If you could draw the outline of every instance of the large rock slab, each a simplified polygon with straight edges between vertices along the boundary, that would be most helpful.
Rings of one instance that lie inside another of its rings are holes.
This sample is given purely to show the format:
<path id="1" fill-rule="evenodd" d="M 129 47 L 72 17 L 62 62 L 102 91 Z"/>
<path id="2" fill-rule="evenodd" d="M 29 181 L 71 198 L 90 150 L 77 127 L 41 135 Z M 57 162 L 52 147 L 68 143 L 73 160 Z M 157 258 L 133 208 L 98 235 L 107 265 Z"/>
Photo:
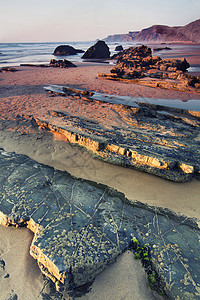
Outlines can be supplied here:
<path id="1" fill-rule="evenodd" d="M 182 110 L 178 110 L 178 114 L 166 111 L 161 107 L 160 111 L 153 106 L 146 106 L 143 104 L 130 101 L 131 105 L 115 105 L 115 110 L 119 115 L 122 122 L 114 126 L 107 124 L 106 120 L 100 123 L 91 119 L 74 116 L 70 116 L 66 111 L 61 111 L 51 110 L 44 118 L 35 118 L 38 125 L 49 130 L 63 134 L 72 145 L 79 145 L 96 157 L 111 163 L 121 165 L 125 167 L 132 167 L 173 181 L 182 182 L 190 180 L 195 176 L 199 176 L 200 169 L 199 130 L 200 122 L 198 117 L 192 116 Z M 108 97 L 94 94 L 91 96 L 84 96 L 77 89 L 74 92 L 74 102 L 77 96 L 90 102 L 99 100 L 108 101 Z M 63 94 L 73 98 L 72 89 L 64 87 L 62 89 L 59 87 Z M 46 89 L 57 91 L 56 87 Z M 124 120 L 128 126 L 122 126 Z"/>
<path id="2" fill-rule="evenodd" d="M 172 299 L 196 299 L 200 298 L 199 269 L 199 263 L 200 258 L 199 247 L 200 230 L 194 220 L 176 214 L 165 209 L 147 206 L 139 202 L 132 203 L 127 200 L 122 193 L 103 185 L 73 177 L 68 172 L 62 172 L 36 162 L 23 155 L 19 155 L 0 150 L 0 163 L 1 167 L 0 180 L 0 224 L 7 226 L 26 226 L 34 232 L 35 236 L 30 248 L 30 253 L 38 262 L 41 271 L 55 282 L 58 290 L 62 288 L 71 289 L 82 285 L 90 281 L 120 254 L 125 250 L 130 243 L 132 238 L 137 239 L 141 246 L 148 245 L 150 253 L 150 258 L 152 265 L 158 273 L 166 294 Z"/>

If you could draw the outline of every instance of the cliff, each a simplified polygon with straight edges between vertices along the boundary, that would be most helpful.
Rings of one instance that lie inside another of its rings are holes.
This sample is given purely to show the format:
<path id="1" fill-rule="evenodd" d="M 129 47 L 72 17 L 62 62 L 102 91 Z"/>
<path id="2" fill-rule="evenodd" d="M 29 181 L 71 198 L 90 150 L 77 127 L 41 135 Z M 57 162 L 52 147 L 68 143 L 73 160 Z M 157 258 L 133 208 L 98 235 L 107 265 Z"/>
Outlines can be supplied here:
<path id="1" fill-rule="evenodd" d="M 178 26 L 172 27 L 164 25 L 154 25 L 148 28 L 143 29 L 140 31 L 131 31 L 130 30 L 128 34 L 122 34 L 110 35 L 104 40 L 107 42 L 124 42 L 131 41 L 138 42 L 136 41 L 143 42 L 160 42 L 164 41 L 165 42 L 174 41 L 187 42 L 200 43 L 200 19 L 197 20 L 192 22 L 184 26 Z"/>

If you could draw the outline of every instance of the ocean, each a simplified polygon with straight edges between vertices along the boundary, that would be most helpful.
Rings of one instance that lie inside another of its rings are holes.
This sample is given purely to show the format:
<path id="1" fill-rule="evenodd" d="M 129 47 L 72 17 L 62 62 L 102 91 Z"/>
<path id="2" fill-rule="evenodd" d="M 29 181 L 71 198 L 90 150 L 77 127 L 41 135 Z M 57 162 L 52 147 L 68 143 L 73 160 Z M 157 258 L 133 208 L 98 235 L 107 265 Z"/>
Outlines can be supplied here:
<path id="1" fill-rule="evenodd" d="M 21 64 L 46 64 L 50 62 L 50 59 L 56 58 L 57 59 L 64 59 L 64 58 L 73 62 L 78 62 L 85 61 L 81 59 L 82 53 L 78 53 L 77 55 L 69 56 L 56 57 L 52 54 L 57 46 L 62 45 L 68 45 L 72 46 L 77 49 L 81 49 L 85 51 L 91 46 L 95 44 L 96 41 L 87 41 L 85 42 L 55 42 L 25 43 L 0 43 L 0 67 L 11 66 L 18 66 Z M 171 45 L 169 44 L 161 45 L 163 44 L 152 45 L 148 44 L 151 48 L 166 47 L 166 46 L 171 48 L 171 51 L 167 50 L 153 52 L 153 55 L 158 55 L 162 58 L 168 58 L 187 57 L 188 53 L 193 56 L 199 54 L 200 49 L 200 45 L 179 45 L 175 44 Z M 135 47 L 143 44 L 140 43 L 132 43 L 128 42 L 124 43 L 118 42 L 120 43 L 107 43 L 110 49 L 112 55 L 116 53 L 114 50 L 116 46 L 121 44 L 125 50 L 126 49 L 132 46 Z M 191 65 L 191 68 L 187 71 L 192 72 L 200 72 L 200 64 L 196 65 Z"/>

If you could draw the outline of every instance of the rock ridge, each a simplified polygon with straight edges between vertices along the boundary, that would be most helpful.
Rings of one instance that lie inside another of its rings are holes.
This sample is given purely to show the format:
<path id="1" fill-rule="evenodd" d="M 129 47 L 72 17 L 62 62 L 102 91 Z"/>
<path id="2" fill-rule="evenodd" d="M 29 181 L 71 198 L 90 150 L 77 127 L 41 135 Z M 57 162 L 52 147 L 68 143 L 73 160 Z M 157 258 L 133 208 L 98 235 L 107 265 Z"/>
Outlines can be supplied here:
<path id="1" fill-rule="evenodd" d="M 149 206 L 136 201 L 133 203 L 127 200 L 123 194 L 104 185 L 76 178 L 66 172 L 58 171 L 52 168 L 38 163 L 25 156 L 7 152 L 0 148 L 0 161 L 2 170 L 0 176 L 0 224 L 7 226 L 26 226 L 35 233 L 30 250 L 31 255 L 36 259 L 42 272 L 54 282 L 58 291 L 70 290 L 89 282 L 120 254 L 126 250 L 132 238 L 137 239 L 141 246 L 148 245 L 150 253 L 150 258 L 159 275 L 164 283 L 164 292 L 172 299 L 179 297 L 185 300 L 189 297 L 200 296 L 200 287 L 198 281 L 199 273 L 198 262 L 200 258 L 199 251 L 199 229 L 195 220 L 176 214 L 169 210 L 161 208 Z"/>
<path id="2" fill-rule="evenodd" d="M 69 115 L 64 111 L 61 112 L 54 110 L 49 111 L 49 115 L 42 119 L 36 118 L 37 125 L 53 132 L 58 132 L 64 135 L 71 144 L 80 146 L 96 157 L 110 163 L 117 164 L 126 167 L 132 167 L 161 177 L 172 181 L 183 182 L 190 180 L 194 177 L 199 177 L 200 167 L 200 161 L 198 136 L 199 132 L 199 118 L 194 116 L 185 116 L 182 110 L 181 115 L 175 115 L 167 113 L 162 113 L 150 107 L 135 103 L 135 107 L 131 107 L 120 105 L 115 105 L 115 109 L 122 120 L 125 119 L 129 126 L 128 128 L 121 126 L 110 126 L 88 119 Z M 95 101 L 95 94 L 92 96 L 85 96 L 81 98 L 87 101 Z M 68 95 L 67 88 L 63 88 L 63 94 L 65 89 L 68 97 L 74 97 Z M 78 94 L 78 89 L 74 96 L 76 98 Z"/>

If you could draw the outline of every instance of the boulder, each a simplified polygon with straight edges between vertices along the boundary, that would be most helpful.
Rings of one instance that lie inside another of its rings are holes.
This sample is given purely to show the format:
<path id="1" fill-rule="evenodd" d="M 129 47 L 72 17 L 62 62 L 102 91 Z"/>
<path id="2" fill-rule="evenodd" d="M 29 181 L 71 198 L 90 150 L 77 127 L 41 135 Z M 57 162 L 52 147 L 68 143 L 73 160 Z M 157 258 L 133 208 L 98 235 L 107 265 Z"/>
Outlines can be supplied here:
<path id="1" fill-rule="evenodd" d="M 51 67 L 55 67 L 66 68 L 77 67 L 76 65 L 69 61 L 64 59 L 63 60 L 59 60 L 51 59 L 50 61 L 50 65 Z"/>
<path id="2" fill-rule="evenodd" d="M 71 46 L 67 45 L 61 45 L 57 47 L 54 51 L 53 55 L 57 56 L 61 56 L 76 55 L 78 53 L 84 53 L 84 51 L 82 50 L 76 49 Z"/>
<path id="3" fill-rule="evenodd" d="M 105 59 L 110 58 L 110 53 L 109 48 L 105 42 L 103 41 L 98 41 L 95 45 L 91 46 L 84 54 L 82 57 L 84 59 Z"/>
<path id="4" fill-rule="evenodd" d="M 123 51 L 124 50 L 122 45 L 119 45 L 115 47 L 115 51 Z"/>

